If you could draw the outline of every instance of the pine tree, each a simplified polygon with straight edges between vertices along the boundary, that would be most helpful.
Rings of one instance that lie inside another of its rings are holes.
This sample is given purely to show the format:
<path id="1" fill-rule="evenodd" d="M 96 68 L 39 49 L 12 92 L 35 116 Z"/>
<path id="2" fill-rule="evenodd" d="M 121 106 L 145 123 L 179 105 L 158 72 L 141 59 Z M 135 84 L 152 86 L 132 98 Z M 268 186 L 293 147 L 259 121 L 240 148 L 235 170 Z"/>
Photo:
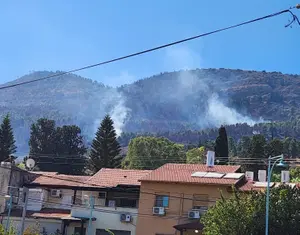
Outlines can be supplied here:
<path id="1" fill-rule="evenodd" d="M 215 151 L 216 161 L 220 163 L 218 164 L 227 164 L 228 160 L 228 142 L 226 130 L 224 126 L 221 126 L 219 129 L 219 135 L 216 140 L 215 143 Z"/>
<path id="2" fill-rule="evenodd" d="M 98 171 L 102 168 L 113 168 L 120 167 L 121 159 L 119 155 L 121 149 L 120 145 L 117 140 L 116 132 L 113 125 L 113 121 L 109 115 L 106 115 L 101 123 L 101 124 L 96 133 L 96 135 L 92 143 L 91 150 L 89 156 L 88 169 L 94 173 Z"/>
<path id="3" fill-rule="evenodd" d="M 15 145 L 15 141 L 13 131 L 8 113 L 4 118 L 1 125 L 0 130 L 0 160 L 3 161 L 4 161 L 11 157 L 11 155 L 15 153 L 17 148 Z"/>

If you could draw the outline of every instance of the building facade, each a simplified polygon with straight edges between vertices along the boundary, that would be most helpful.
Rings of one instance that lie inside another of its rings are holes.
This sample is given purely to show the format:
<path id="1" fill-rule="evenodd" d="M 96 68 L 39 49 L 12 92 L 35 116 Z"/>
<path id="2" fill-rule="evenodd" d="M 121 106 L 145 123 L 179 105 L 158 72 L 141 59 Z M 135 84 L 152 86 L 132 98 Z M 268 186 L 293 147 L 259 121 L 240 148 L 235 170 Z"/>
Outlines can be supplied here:
<path id="1" fill-rule="evenodd" d="M 240 166 L 232 166 L 218 165 L 213 167 L 209 167 L 199 164 L 167 164 L 155 170 L 154 170 L 146 176 L 141 179 L 139 212 L 136 233 L 139 235 L 164 235 L 185 234 L 192 235 L 201 234 L 203 226 L 199 221 L 202 215 L 206 212 L 208 208 L 216 203 L 220 198 L 222 193 L 223 197 L 229 197 L 232 193 L 232 186 L 237 187 L 246 183 L 245 175 L 239 172 Z"/>
<path id="2" fill-rule="evenodd" d="M 136 226 L 138 211 L 140 183 L 138 180 L 150 172 L 148 171 L 129 170 L 113 169 L 102 169 L 92 177 L 78 176 L 60 175 L 56 173 L 37 172 L 37 178 L 30 183 L 24 185 L 29 188 L 25 228 L 31 226 L 38 224 L 40 231 L 45 231 L 49 234 L 55 233 L 56 231 L 63 235 L 82 235 L 89 234 L 106 235 L 110 233 L 106 231 L 108 229 L 116 235 L 136 235 Z M 15 227 L 20 228 L 23 202 L 22 198 L 19 198 L 19 205 L 14 207 L 11 212 L 10 221 L 15 224 Z M 7 213 L 3 215 L 3 223 L 6 224 L 7 218 Z"/>
<path id="3" fill-rule="evenodd" d="M 7 206 L 7 197 L 9 194 L 14 195 L 13 199 L 13 203 L 16 204 L 18 203 L 18 191 L 19 187 L 22 187 L 24 183 L 28 183 L 32 180 L 34 176 L 30 173 L 17 167 L 11 163 L 9 162 L 1 162 L 0 169 L 0 187 L 1 191 L 0 194 L 0 213 L 4 212 Z"/>

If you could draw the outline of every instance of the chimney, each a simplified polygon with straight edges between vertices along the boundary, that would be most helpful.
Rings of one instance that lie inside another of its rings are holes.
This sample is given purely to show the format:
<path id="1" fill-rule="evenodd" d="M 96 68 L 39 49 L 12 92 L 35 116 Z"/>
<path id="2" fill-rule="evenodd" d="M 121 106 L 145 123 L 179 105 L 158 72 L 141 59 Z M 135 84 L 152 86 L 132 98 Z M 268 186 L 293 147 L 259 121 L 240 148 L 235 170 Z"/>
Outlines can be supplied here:
<path id="1" fill-rule="evenodd" d="M 207 167 L 214 167 L 215 156 L 215 152 L 213 151 L 207 151 L 207 156 L 206 163 Z"/>
<path id="2" fill-rule="evenodd" d="M 259 170 L 258 173 L 258 181 L 261 182 L 266 182 L 266 178 L 267 174 L 266 175 L 266 170 Z"/>
<path id="3" fill-rule="evenodd" d="M 281 182 L 284 183 L 289 183 L 290 181 L 290 176 L 289 171 L 281 171 Z"/>
<path id="4" fill-rule="evenodd" d="M 246 171 L 245 174 L 245 176 L 247 180 L 252 182 L 254 179 L 254 172 L 252 171 Z"/>

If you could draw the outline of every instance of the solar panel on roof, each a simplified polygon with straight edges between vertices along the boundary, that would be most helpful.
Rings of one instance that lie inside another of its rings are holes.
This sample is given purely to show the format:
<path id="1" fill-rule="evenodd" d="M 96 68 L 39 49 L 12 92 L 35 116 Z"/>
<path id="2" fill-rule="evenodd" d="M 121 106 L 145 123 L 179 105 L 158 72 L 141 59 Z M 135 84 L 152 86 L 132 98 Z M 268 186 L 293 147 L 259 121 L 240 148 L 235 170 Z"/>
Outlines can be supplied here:
<path id="1" fill-rule="evenodd" d="M 228 173 L 222 178 L 227 179 L 240 179 L 243 175 L 244 177 L 244 173 Z"/>
<path id="2" fill-rule="evenodd" d="M 202 177 L 207 178 L 221 178 L 226 174 L 222 173 L 210 172 L 206 172 L 208 173 L 204 176 Z"/>
<path id="3" fill-rule="evenodd" d="M 202 177 L 208 173 L 206 172 L 195 172 L 190 176 L 195 177 Z"/>
<path id="4" fill-rule="evenodd" d="M 267 187 L 268 183 L 266 182 L 256 182 L 252 185 L 255 187 Z M 270 187 L 273 187 L 274 186 L 274 182 L 270 182 Z"/>

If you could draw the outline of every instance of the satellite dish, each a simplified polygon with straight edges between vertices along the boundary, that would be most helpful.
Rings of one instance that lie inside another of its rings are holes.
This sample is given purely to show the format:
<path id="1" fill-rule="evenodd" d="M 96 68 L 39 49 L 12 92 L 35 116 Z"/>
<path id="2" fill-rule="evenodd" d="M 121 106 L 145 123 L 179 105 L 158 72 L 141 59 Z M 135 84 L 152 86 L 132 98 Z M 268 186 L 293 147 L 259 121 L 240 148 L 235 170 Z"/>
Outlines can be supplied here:
<path id="1" fill-rule="evenodd" d="M 34 168 L 35 164 L 35 161 L 32 159 L 30 158 L 26 160 L 26 167 L 30 169 L 30 170 Z"/>

